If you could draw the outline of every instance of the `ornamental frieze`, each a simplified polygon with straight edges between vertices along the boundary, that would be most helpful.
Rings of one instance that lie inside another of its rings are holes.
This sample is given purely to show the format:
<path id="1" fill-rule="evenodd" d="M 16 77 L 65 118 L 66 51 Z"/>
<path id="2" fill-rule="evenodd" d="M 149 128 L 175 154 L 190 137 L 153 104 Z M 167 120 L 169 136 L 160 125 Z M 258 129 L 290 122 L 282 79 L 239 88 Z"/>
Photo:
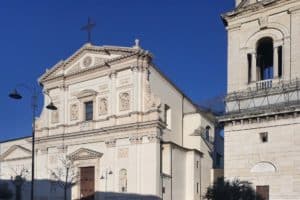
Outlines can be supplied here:
<path id="1" fill-rule="evenodd" d="M 110 140 L 106 140 L 105 143 L 107 147 L 115 147 L 116 145 L 116 139 L 108 139 Z"/>
<path id="2" fill-rule="evenodd" d="M 129 138 L 130 143 L 133 144 L 142 144 L 143 138 L 143 136 L 133 136 Z"/>

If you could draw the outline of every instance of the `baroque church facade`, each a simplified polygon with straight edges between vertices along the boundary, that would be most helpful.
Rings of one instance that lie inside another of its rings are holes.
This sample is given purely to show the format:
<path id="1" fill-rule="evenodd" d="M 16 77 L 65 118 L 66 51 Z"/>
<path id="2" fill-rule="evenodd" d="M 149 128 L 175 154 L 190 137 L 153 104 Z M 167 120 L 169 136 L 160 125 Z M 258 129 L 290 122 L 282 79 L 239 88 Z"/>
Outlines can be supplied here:
<path id="1" fill-rule="evenodd" d="M 210 113 L 203 111 L 178 89 L 170 80 L 166 78 L 152 62 L 152 54 L 140 47 L 138 40 L 133 47 L 105 46 L 97 46 L 87 43 L 66 60 L 59 62 L 47 71 L 39 78 L 39 82 L 45 92 L 44 105 L 52 102 L 58 107 L 57 111 L 50 111 L 44 108 L 36 121 L 35 146 L 35 178 L 34 197 L 38 200 L 63 199 L 63 192 L 59 185 L 58 181 L 68 180 L 73 185 L 67 192 L 68 199 L 132 199 L 200 200 L 205 193 L 206 189 L 213 181 L 215 177 L 222 174 L 222 170 L 213 170 L 221 167 L 222 149 L 217 155 L 216 151 L 222 144 L 222 139 L 218 136 L 215 117 Z M 31 148 L 32 138 L 28 137 L 0 143 L 0 179 L 8 181 L 24 172 L 25 179 L 30 182 L 31 157 Z M 23 200 L 29 198 L 30 184 L 25 184 L 22 189 Z"/>
<path id="2" fill-rule="evenodd" d="M 226 114 L 219 119 L 224 123 L 224 176 L 229 179 L 238 178 L 242 180 L 251 182 L 259 195 L 265 200 L 280 200 L 284 199 L 295 200 L 300 199 L 300 112 L 299 108 L 300 80 L 300 0 L 236 0 L 236 7 L 233 11 L 226 13 L 222 16 L 228 33 L 228 87 L 226 101 Z"/>

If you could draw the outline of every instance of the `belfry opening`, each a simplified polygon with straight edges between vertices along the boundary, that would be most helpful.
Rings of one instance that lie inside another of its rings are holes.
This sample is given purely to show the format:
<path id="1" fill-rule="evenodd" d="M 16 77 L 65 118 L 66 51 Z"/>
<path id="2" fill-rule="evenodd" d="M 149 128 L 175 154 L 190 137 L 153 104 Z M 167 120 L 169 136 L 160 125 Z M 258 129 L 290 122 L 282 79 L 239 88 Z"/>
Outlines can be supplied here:
<path id="1" fill-rule="evenodd" d="M 273 55 L 274 57 L 273 43 L 273 39 L 269 37 L 267 37 L 260 39 L 257 43 L 257 65 L 258 69 L 257 71 L 258 75 L 258 79 L 261 80 L 273 79 L 274 62 Z"/>

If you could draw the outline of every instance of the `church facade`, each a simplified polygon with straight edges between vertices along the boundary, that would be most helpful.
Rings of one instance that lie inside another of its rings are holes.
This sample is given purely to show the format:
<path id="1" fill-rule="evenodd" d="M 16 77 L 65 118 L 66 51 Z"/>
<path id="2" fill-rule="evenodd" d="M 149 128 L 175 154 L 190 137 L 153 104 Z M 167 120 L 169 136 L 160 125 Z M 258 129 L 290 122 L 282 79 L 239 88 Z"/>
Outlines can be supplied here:
<path id="1" fill-rule="evenodd" d="M 250 181 L 258 194 L 265 200 L 280 200 L 284 199 L 295 200 L 300 198 L 300 109 L 299 99 L 300 53 L 300 0 L 236 0 L 236 9 L 223 15 L 224 23 L 228 32 L 228 87 L 226 101 L 226 114 L 219 119 L 224 123 L 224 140 L 225 152 L 224 169 L 225 177 L 229 179 L 239 178 L 244 181 Z"/>
<path id="2" fill-rule="evenodd" d="M 40 117 L 36 119 L 35 150 L 35 182 L 34 195 L 36 200 L 57 199 L 63 199 L 64 189 L 58 186 L 69 184 L 73 186 L 66 190 L 68 199 L 135 199 L 200 200 L 205 193 L 206 189 L 212 182 L 217 171 L 212 169 L 220 166 L 220 151 L 216 157 L 215 147 L 216 141 L 221 141 L 215 128 L 216 122 L 213 115 L 200 109 L 169 80 L 159 70 L 153 63 L 151 53 L 141 48 L 137 40 L 133 47 L 106 46 L 97 46 L 87 43 L 66 60 L 59 62 L 40 77 L 39 82 L 45 94 L 44 105 L 52 102 L 59 108 L 55 111 L 43 109 Z M 21 174 L 30 182 L 31 157 L 31 147 L 32 137 L 2 142 L 0 146 L 0 179 L 8 181 Z M 30 184 L 24 184 L 22 195 L 24 199 L 29 198 Z M 215 163 L 217 156 L 219 161 Z"/>

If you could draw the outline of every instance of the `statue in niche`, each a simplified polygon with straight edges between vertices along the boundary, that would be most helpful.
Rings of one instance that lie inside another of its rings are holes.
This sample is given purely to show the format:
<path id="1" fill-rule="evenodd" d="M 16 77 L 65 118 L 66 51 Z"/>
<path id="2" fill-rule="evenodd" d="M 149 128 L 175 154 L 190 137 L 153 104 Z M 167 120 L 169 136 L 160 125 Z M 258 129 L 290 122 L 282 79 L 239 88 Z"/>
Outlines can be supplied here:
<path id="1" fill-rule="evenodd" d="M 54 123 L 58 123 L 59 121 L 59 113 L 56 109 L 55 111 L 51 111 L 51 122 Z"/>
<path id="2" fill-rule="evenodd" d="M 121 169 L 119 173 L 119 191 L 122 192 L 127 192 L 127 170 L 125 169 Z"/>
<path id="3" fill-rule="evenodd" d="M 121 93 L 119 97 L 120 111 L 125 111 L 130 109 L 130 96 L 128 92 L 123 92 L 125 93 Z"/>
<path id="4" fill-rule="evenodd" d="M 108 102 L 106 97 L 102 98 L 101 98 L 99 102 L 99 113 L 100 115 L 107 114 L 108 110 Z"/>
<path id="5" fill-rule="evenodd" d="M 72 122 L 73 120 L 77 120 L 78 118 L 78 105 L 76 104 L 72 104 L 71 107 L 71 118 Z"/>

